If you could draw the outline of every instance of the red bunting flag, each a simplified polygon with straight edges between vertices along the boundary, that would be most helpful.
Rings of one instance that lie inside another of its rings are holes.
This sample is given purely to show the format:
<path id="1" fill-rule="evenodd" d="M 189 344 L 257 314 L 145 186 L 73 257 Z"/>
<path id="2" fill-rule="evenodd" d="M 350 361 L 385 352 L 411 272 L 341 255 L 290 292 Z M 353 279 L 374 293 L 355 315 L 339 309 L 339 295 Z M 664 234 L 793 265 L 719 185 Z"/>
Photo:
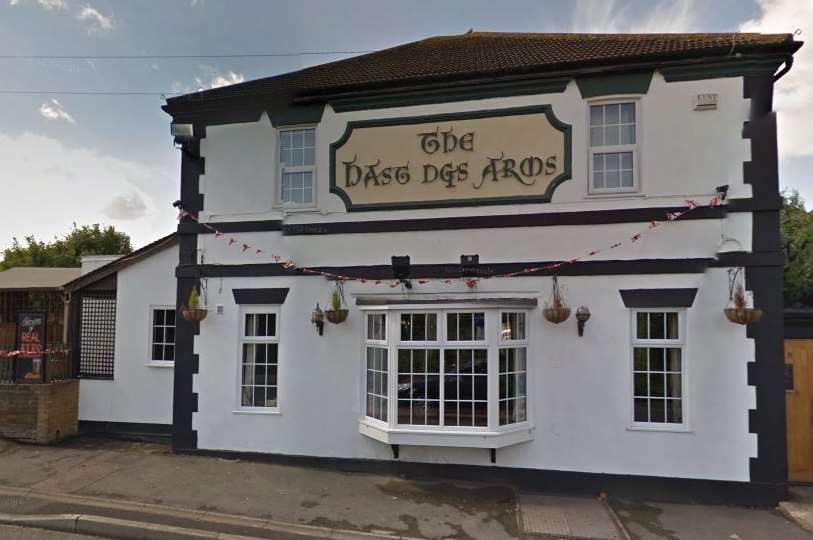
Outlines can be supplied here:
<path id="1" fill-rule="evenodd" d="M 652 220 L 654 221 L 651 221 L 648 227 L 648 228 L 652 229 L 656 228 L 661 225 L 661 222 L 660 222 L 656 220 Z"/>
<path id="2" fill-rule="evenodd" d="M 641 239 L 641 233 L 636 233 L 638 234 L 635 234 L 630 238 L 632 242 L 635 242 Z"/>
<path id="3" fill-rule="evenodd" d="M 241 247 L 241 251 L 243 252 L 247 251 L 250 247 L 250 246 L 244 243 L 243 243 Z"/>
<path id="4" fill-rule="evenodd" d="M 233 238 L 234 237 L 230 237 L 228 243 L 229 247 L 238 241 Z"/>
<path id="5" fill-rule="evenodd" d="M 256 252 L 256 254 L 261 254 L 265 252 L 261 249 L 257 249 Z"/>
<path id="6" fill-rule="evenodd" d="M 214 235 L 216 239 L 218 239 L 223 236 L 223 233 L 221 231 L 217 230 L 215 230 L 215 235 Z"/>
<path id="7" fill-rule="evenodd" d="M 687 205 L 690 210 L 692 210 L 696 208 L 698 206 L 696 201 L 692 199 L 687 199 L 686 202 Z"/>

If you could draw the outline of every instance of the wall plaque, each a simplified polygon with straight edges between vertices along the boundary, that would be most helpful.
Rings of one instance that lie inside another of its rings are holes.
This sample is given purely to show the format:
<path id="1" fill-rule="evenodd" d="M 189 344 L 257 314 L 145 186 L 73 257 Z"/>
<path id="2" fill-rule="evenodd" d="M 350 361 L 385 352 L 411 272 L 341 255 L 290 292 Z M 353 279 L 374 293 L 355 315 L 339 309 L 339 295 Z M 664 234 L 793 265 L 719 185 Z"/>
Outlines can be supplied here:
<path id="1" fill-rule="evenodd" d="M 571 177 L 572 127 L 559 121 L 549 105 L 531 107 L 390 119 L 349 122 L 344 135 L 330 146 L 330 191 L 341 197 L 349 211 L 442 207 L 453 206 L 550 202 L 553 191 L 561 183 Z"/>

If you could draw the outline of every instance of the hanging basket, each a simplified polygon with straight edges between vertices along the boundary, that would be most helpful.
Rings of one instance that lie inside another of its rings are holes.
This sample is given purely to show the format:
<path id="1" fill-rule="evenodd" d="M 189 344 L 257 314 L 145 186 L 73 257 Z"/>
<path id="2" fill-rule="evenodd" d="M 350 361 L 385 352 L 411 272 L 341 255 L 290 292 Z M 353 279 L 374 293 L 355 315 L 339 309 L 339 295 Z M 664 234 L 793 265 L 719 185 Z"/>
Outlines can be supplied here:
<path id="1" fill-rule="evenodd" d="M 560 307 L 551 307 L 543 308 L 543 315 L 545 319 L 552 323 L 558 324 L 565 321 L 569 318 L 571 311 L 570 307 L 562 306 Z"/>
<path id="2" fill-rule="evenodd" d="M 725 308 L 724 313 L 727 319 L 734 323 L 741 324 L 758 323 L 763 314 L 762 309 L 756 308 Z"/>
<path id="3" fill-rule="evenodd" d="M 339 324 L 343 322 L 347 319 L 349 311 L 348 309 L 340 309 L 336 310 L 324 310 L 325 317 L 329 322 L 335 324 Z"/>
<path id="4" fill-rule="evenodd" d="M 204 308 L 196 308 L 192 309 L 183 309 L 181 313 L 183 318 L 188 321 L 199 322 L 206 318 L 208 313 L 208 309 Z"/>

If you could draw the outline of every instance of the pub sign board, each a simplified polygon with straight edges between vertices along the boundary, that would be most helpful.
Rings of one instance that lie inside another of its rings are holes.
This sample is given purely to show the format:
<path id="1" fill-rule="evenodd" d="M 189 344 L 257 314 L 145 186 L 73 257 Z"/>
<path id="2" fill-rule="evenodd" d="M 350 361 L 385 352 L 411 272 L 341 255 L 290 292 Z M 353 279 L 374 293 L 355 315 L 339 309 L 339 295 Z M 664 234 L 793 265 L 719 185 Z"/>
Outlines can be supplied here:
<path id="1" fill-rule="evenodd" d="M 46 322 L 46 313 L 18 313 L 17 337 L 16 350 L 20 352 L 15 359 L 15 382 L 20 383 L 44 383 L 45 368 Z"/>
<path id="2" fill-rule="evenodd" d="M 572 128 L 556 118 L 550 105 L 414 117 L 350 122 L 343 136 L 330 146 L 330 190 L 344 201 L 347 210 L 352 211 L 549 202 L 556 187 L 571 176 Z"/>

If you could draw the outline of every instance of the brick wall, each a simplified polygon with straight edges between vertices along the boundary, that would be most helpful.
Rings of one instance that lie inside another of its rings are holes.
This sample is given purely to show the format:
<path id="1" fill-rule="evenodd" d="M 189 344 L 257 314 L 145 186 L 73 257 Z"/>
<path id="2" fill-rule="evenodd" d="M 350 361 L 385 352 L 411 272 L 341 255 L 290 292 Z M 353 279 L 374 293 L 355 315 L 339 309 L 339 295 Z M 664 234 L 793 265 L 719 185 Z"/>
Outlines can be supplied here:
<path id="1" fill-rule="evenodd" d="M 78 429 L 78 412 L 79 380 L 69 380 L 45 384 L 0 384 L 0 437 L 45 444 L 57 441 L 77 433 Z"/>

